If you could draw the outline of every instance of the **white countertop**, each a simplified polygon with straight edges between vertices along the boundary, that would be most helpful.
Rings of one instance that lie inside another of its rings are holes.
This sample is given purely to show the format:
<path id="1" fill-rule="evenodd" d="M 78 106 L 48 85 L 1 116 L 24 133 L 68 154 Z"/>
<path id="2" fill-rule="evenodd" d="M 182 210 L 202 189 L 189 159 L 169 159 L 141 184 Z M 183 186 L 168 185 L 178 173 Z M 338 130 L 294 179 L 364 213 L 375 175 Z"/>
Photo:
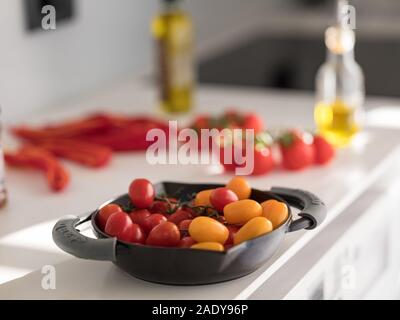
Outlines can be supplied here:
<path id="1" fill-rule="evenodd" d="M 51 239 L 51 230 L 54 223 L 59 217 L 69 214 L 85 214 L 109 198 L 125 192 L 130 181 L 137 176 L 145 177 L 155 182 L 162 180 L 212 182 L 225 182 L 229 176 L 211 174 L 209 168 L 202 166 L 192 166 L 183 170 L 178 166 L 152 166 L 146 163 L 144 153 L 117 154 L 108 168 L 97 170 L 87 169 L 67 163 L 72 172 L 72 182 L 68 190 L 58 195 L 48 191 L 44 180 L 37 173 L 8 170 L 7 179 L 10 196 L 8 206 L 0 211 L 0 283 L 23 276 L 16 280 L 0 285 L 0 298 L 96 298 L 177 299 L 248 298 L 273 272 L 279 268 L 319 232 L 324 228 L 288 234 L 278 253 L 264 266 L 249 276 L 222 284 L 192 287 L 175 287 L 153 284 L 129 277 L 110 263 L 80 260 L 65 254 L 54 245 Z M 329 209 L 327 224 L 371 184 L 395 158 L 400 140 L 398 130 L 371 128 L 359 137 L 357 146 L 339 151 L 337 159 L 330 165 L 323 168 L 315 167 L 300 173 L 275 172 L 266 176 L 249 178 L 252 186 L 263 189 L 276 185 L 302 188 L 314 192 L 325 201 Z M 253 110 L 263 115 L 269 127 L 278 125 L 290 126 L 313 127 L 312 113 L 314 100 L 310 95 L 297 92 L 287 92 L 221 87 L 200 87 L 198 94 L 198 106 L 202 112 L 223 110 L 225 106 L 237 106 L 243 109 Z M 103 109 L 130 113 L 155 110 L 154 95 L 150 87 L 131 81 L 90 97 L 29 117 L 30 123 L 72 117 L 95 110 L 102 105 Z M 42 275 L 40 269 L 45 265 L 55 265 L 57 274 L 57 290 L 43 290 L 41 286 Z M 396 101 L 370 98 L 366 102 L 371 107 L 394 105 Z M 6 137 L 6 146 L 14 143 L 10 137 Z"/>

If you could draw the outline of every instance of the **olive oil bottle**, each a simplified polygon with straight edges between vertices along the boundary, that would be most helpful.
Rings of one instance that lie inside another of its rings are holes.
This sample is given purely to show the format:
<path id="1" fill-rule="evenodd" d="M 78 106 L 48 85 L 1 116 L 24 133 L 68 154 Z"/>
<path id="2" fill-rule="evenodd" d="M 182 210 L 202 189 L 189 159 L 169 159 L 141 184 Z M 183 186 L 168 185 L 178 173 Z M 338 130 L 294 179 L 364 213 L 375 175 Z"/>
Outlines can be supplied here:
<path id="1" fill-rule="evenodd" d="M 364 113 L 363 106 L 365 94 L 363 73 L 360 67 L 355 60 L 354 55 L 355 36 L 354 31 L 342 22 L 341 15 L 343 5 L 347 5 L 347 1 L 338 1 L 338 5 L 337 24 L 326 29 L 325 38 L 325 42 L 327 49 L 327 60 L 320 68 L 317 74 L 316 81 L 316 103 L 314 116 L 318 131 L 324 136 L 333 144 L 339 147 L 349 145 L 356 133 L 362 129 L 363 115 Z"/>
<path id="2" fill-rule="evenodd" d="M 162 109 L 169 113 L 181 113 L 188 112 L 191 108 L 193 103 L 194 79 L 193 50 L 193 29 L 191 17 L 184 11 L 180 7 L 181 0 L 163 0 L 163 10 L 159 15 L 155 17 L 152 23 L 152 32 L 156 42 L 158 76 L 160 95 L 160 100 Z"/>

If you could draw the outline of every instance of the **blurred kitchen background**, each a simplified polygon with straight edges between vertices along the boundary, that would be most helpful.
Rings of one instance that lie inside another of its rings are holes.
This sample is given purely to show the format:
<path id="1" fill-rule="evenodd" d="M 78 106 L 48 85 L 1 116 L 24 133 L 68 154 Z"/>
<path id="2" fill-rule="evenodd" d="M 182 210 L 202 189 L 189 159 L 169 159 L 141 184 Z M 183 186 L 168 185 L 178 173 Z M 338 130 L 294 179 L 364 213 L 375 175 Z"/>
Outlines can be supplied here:
<path id="1" fill-rule="evenodd" d="M 281 278 L 288 281 L 286 288 L 300 287 L 292 294 L 319 299 L 324 297 L 324 283 L 328 283 L 326 297 L 400 297 L 400 257 L 398 229 L 399 187 L 398 161 L 395 153 L 399 144 L 399 131 L 382 130 L 388 123 L 399 129 L 400 65 L 400 0 L 353 0 L 349 3 L 356 8 L 356 38 L 355 55 L 365 74 L 369 126 L 353 148 L 339 150 L 337 159 L 332 165 L 294 174 L 278 170 L 271 175 L 251 178 L 255 186 L 286 185 L 318 192 L 328 205 L 333 222 L 319 238 L 304 249 L 282 273 L 276 273 L 260 296 L 264 298 L 274 294 L 282 288 Z M 49 108 L 60 108 L 53 114 L 55 122 L 63 120 L 63 115 L 78 117 L 89 110 L 99 111 L 103 107 L 108 111 L 127 110 L 135 116 L 144 110 L 156 115 L 156 103 L 147 103 L 147 92 L 158 94 L 149 84 L 155 83 L 157 65 L 155 40 L 151 33 L 151 21 L 161 10 L 161 0 L 0 0 L 0 93 L 1 121 L 6 125 L 35 122 L 50 123 L 52 112 L 47 112 Z M 231 102 L 244 110 L 251 109 L 266 118 L 267 122 L 287 127 L 312 124 L 315 75 L 326 57 L 324 34 L 328 26 L 334 24 L 335 0 L 182 0 L 182 7 L 192 15 L 195 31 L 196 74 L 201 87 L 196 112 L 222 112 Z M 34 173 L 7 168 L 8 204 L 0 214 L 0 284 L 66 258 L 51 240 L 51 231 L 56 220 L 62 215 L 88 212 L 113 195 L 119 194 L 138 172 L 153 181 L 163 180 L 226 181 L 226 176 L 176 168 L 152 167 L 144 161 L 144 153 L 119 156 L 107 170 L 93 171 L 67 163 L 73 174 L 73 184 L 64 194 L 50 196 L 44 183 L 40 186 Z M 101 283 L 97 277 L 92 278 L 93 268 L 87 268 L 86 273 L 76 259 L 70 273 L 64 275 L 65 284 L 77 285 L 80 281 L 86 288 L 64 291 L 79 293 L 78 298 L 93 298 L 86 286 L 89 278 L 93 280 L 92 287 L 97 291 Z M 337 290 L 341 268 L 354 260 L 359 272 L 359 285 L 355 294 L 346 296 Z M 57 8 L 57 30 L 41 29 L 41 8 L 49 3 Z M 292 245 L 305 246 L 306 242 L 297 243 L 298 232 L 289 241 L 281 252 L 286 255 Z M 36 288 L 28 281 L 12 293 L 22 295 Z M 113 274 L 105 269 L 107 274 L 105 287 L 109 288 Z M 6 150 L 12 141 L 4 129 Z M 306 281 L 297 283 L 300 273 L 307 274 Z M 9 287 L 2 287 L 0 292 L 9 297 Z M 125 292 L 140 288 L 132 284 Z M 120 285 L 130 285 L 124 277 Z M 84 280 L 75 278 L 77 272 Z M 45 292 L 40 287 L 39 296 Z"/>
<path id="2" fill-rule="evenodd" d="M 96 91 L 128 78 L 143 77 L 151 81 L 153 72 L 154 58 L 150 28 L 151 19 L 161 7 L 157 0 L 0 0 L 0 104 L 3 110 L 3 120 L 12 120 L 32 111 Z M 316 71 L 325 59 L 324 30 L 333 20 L 334 0 L 186 0 L 183 5 L 192 14 L 196 31 L 197 76 L 200 82 L 248 86 L 313 90 Z M 356 32 L 356 58 L 365 72 L 367 93 L 371 95 L 400 96 L 400 85 L 397 80 L 400 69 L 400 2 L 396 0 L 355 0 L 350 3 L 357 9 Z M 65 12 L 66 18 L 57 22 L 57 30 L 29 29 L 27 2 L 34 3 L 41 7 L 46 4 L 62 5 L 58 13 L 61 17 Z"/>

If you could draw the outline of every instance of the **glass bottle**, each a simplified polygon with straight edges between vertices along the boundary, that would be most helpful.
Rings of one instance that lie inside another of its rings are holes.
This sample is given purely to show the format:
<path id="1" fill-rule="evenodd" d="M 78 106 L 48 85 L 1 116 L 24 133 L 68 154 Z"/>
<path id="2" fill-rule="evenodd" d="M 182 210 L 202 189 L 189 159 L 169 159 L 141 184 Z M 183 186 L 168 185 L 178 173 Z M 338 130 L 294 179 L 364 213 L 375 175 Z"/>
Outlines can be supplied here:
<path id="1" fill-rule="evenodd" d="M 364 79 L 362 70 L 355 60 L 354 55 L 355 35 L 353 30 L 346 26 L 339 23 L 327 29 L 325 35 L 325 42 L 327 49 L 327 60 L 320 68 L 316 77 L 316 103 L 314 116 L 318 131 L 336 146 L 345 146 L 349 144 L 356 133 L 361 131 L 364 113 L 363 105 L 365 96 Z"/>
<path id="2" fill-rule="evenodd" d="M 7 193 L 5 185 L 5 170 L 4 157 L 2 139 L 2 126 L 0 122 L 0 208 L 4 207 L 7 201 Z M 0 115 L 1 113 L 1 108 L 0 110 Z"/>
<path id="3" fill-rule="evenodd" d="M 191 17 L 179 7 L 180 0 L 163 0 L 163 10 L 159 15 L 155 17 L 152 23 L 152 32 L 157 44 L 157 62 L 159 82 L 160 98 L 161 105 L 164 110 L 170 113 L 180 113 L 189 111 L 193 103 L 194 79 L 193 50 L 193 29 Z"/>

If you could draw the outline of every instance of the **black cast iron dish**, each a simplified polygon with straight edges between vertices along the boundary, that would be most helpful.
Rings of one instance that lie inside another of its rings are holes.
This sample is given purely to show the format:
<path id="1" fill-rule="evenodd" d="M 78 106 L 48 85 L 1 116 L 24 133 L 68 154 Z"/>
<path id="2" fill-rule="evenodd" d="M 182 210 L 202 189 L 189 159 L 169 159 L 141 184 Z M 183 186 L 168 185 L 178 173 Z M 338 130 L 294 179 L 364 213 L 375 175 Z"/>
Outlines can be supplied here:
<path id="1" fill-rule="evenodd" d="M 194 285 L 220 282 L 242 277 L 254 271 L 262 265 L 275 253 L 283 239 L 285 233 L 303 229 L 314 229 L 326 218 L 326 208 L 322 201 L 312 194 L 301 190 L 274 187 L 269 191 L 252 190 L 251 199 L 262 202 L 272 198 L 287 203 L 289 210 L 289 216 L 286 222 L 270 233 L 235 246 L 225 252 L 219 252 L 179 248 L 171 248 L 155 247 L 125 243 L 110 237 L 101 231 L 95 223 L 98 209 L 84 218 L 73 216 L 66 217 L 57 222 L 53 230 L 53 239 L 58 246 L 65 251 L 77 257 L 86 259 L 111 261 L 119 267 L 131 275 L 152 282 L 179 285 Z M 224 186 L 215 184 L 188 184 L 166 182 L 155 185 L 157 194 L 166 194 L 185 201 L 194 193 L 207 189 L 211 189 Z M 81 234 L 76 227 L 90 220 L 98 240 L 89 238 Z M 124 195 L 108 203 L 116 203 L 122 205 L 127 205 L 129 201 L 128 195 Z M 290 206 L 300 209 L 299 218 L 293 221 Z"/>

